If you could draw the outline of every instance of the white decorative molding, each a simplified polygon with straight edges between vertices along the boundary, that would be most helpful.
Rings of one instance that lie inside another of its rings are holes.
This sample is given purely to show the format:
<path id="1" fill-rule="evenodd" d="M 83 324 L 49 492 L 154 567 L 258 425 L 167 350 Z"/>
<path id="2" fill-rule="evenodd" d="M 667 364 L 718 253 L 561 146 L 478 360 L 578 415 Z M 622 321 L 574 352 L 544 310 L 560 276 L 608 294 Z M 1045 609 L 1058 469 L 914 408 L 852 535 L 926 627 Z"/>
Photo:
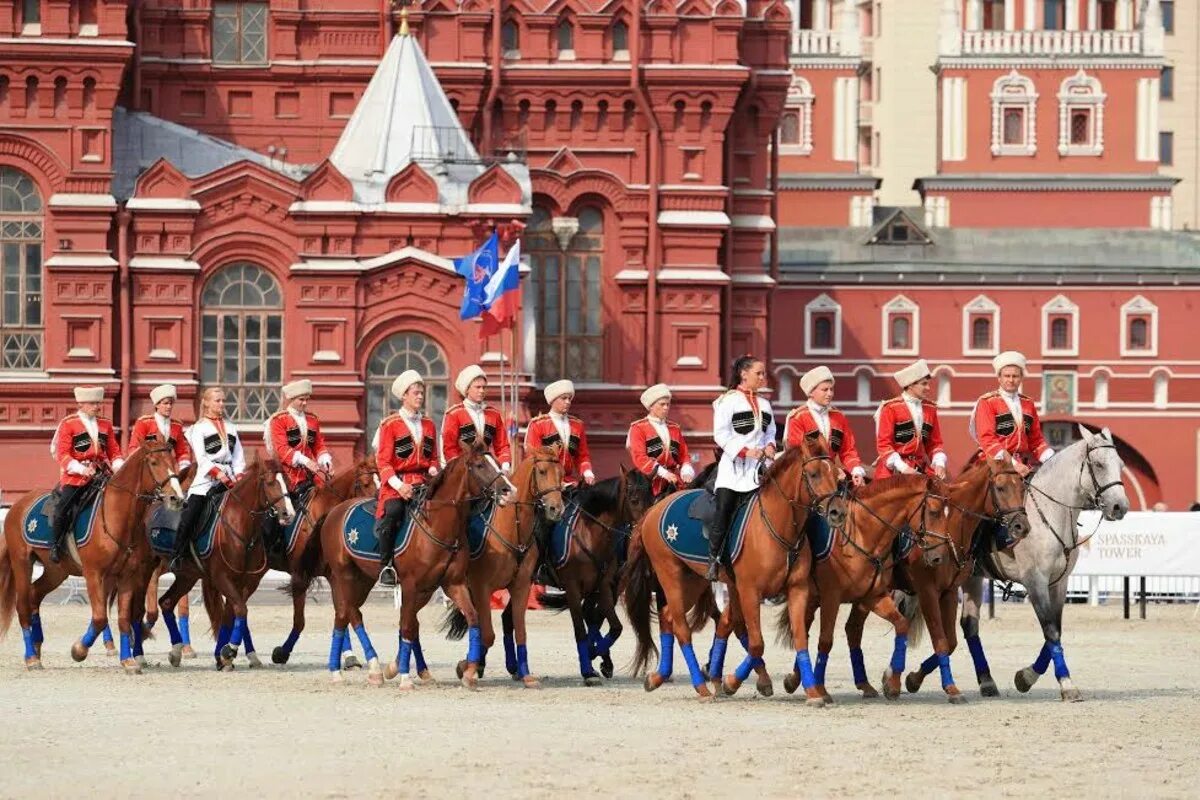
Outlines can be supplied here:
<path id="1" fill-rule="evenodd" d="M 1057 295 L 1045 304 L 1041 308 L 1042 352 L 1044 356 L 1077 356 L 1079 343 L 1079 307 L 1063 295 Z M 1051 317 L 1070 316 L 1070 341 L 1067 348 L 1051 348 Z"/>
<path id="2" fill-rule="evenodd" d="M 805 305 L 804 334 L 804 350 L 806 355 L 840 355 L 842 340 L 842 311 L 841 306 L 824 292 Z M 832 338 L 832 348 L 816 347 L 812 340 L 813 324 L 813 316 L 819 313 L 827 313 L 833 315 Z"/>
<path id="3" fill-rule="evenodd" d="M 874 195 L 853 195 L 850 199 L 850 214 L 849 223 L 850 227 L 870 228 L 873 224 L 874 210 L 876 204 Z"/>
<path id="4" fill-rule="evenodd" d="M 1074 56 L 1123 57 L 1144 55 L 1142 31 L 1021 30 L 1017 31 L 963 30 L 958 54 L 943 51 L 941 55 L 984 56 Z"/>
<path id="5" fill-rule="evenodd" d="M 992 107 L 992 138 L 991 151 L 993 155 L 1018 155 L 1023 156 L 1034 155 L 1037 149 L 1036 134 L 1036 112 L 1038 95 L 1032 80 L 1013 69 L 1008 73 L 995 81 L 991 95 Z M 1024 142 L 1019 144 L 1004 144 L 1003 116 L 1004 108 L 1022 108 L 1024 119 Z"/>
<path id="6" fill-rule="evenodd" d="M 1104 108 L 1106 96 L 1103 92 L 1098 78 L 1086 74 L 1084 70 L 1080 69 L 1062 82 L 1058 95 L 1059 107 L 1059 154 L 1065 156 L 1099 156 L 1103 154 L 1104 120 Z M 1071 144 L 1071 115 L 1074 110 L 1087 110 L 1089 114 L 1089 142 L 1085 144 Z"/>
<path id="7" fill-rule="evenodd" d="M 881 311 L 882 333 L 882 354 L 887 355 L 918 355 L 920 347 L 920 308 L 915 302 L 903 295 L 898 295 L 882 307 Z M 891 347 L 891 324 L 893 316 L 906 316 L 910 317 L 910 329 L 909 334 L 910 344 L 908 348 Z"/>
<path id="8" fill-rule="evenodd" d="M 1154 394 L 1153 401 L 1154 408 L 1159 409 L 1164 409 L 1168 407 L 1169 403 L 1169 388 L 1170 374 L 1165 370 L 1156 370 L 1153 375 L 1153 390 Z"/>
<path id="9" fill-rule="evenodd" d="M 1125 357 L 1156 357 L 1158 353 L 1158 307 L 1143 296 L 1139 295 L 1126 302 L 1120 309 L 1121 320 L 1120 333 L 1120 356 Z M 1148 317 L 1147 343 L 1149 348 L 1139 349 L 1130 349 L 1129 344 L 1129 335 L 1130 325 L 1133 317 Z"/>
<path id="10" fill-rule="evenodd" d="M 1137 111 L 1136 144 L 1137 160 L 1145 162 L 1156 162 L 1160 161 L 1159 148 L 1159 118 L 1160 78 L 1139 78 L 1137 86 Z"/>
<path id="11" fill-rule="evenodd" d="M 835 161 L 858 161 L 858 109 L 859 79 L 855 77 L 837 77 L 834 84 L 834 130 L 833 157 Z"/>
<path id="12" fill-rule="evenodd" d="M 950 227 L 950 198 L 945 196 L 927 195 L 924 202 L 925 217 L 924 221 L 926 227 Z"/>
<path id="13" fill-rule="evenodd" d="M 1109 380 L 1112 374 L 1106 370 L 1101 369 L 1094 372 L 1094 407 L 1098 410 L 1102 410 L 1107 408 L 1109 403 Z"/>
<path id="14" fill-rule="evenodd" d="M 999 351 L 998 343 L 999 339 L 1001 307 L 986 295 L 981 294 L 977 296 L 963 307 L 962 318 L 962 331 L 963 353 L 967 356 L 995 356 Z M 988 317 L 990 321 L 990 334 L 988 346 L 984 348 L 974 348 L 973 325 L 973 319 L 984 316 Z"/>
<path id="15" fill-rule="evenodd" d="M 967 130 L 968 122 L 966 98 L 967 94 L 967 79 L 963 76 L 944 77 L 942 84 L 942 160 L 947 161 L 961 161 L 966 159 L 967 151 Z"/>
<path id="16" fill-rule="evenodd" d="M 793 155 L 810 155 L 813 148 L 812 110 L 815 97 L 810 82 L 799 74 L 794 74 L 786 97 L 784 115 L 790 112 L 797 114 L 798 143 L 781 143 L 781 153 Z"/>
<path id="17" fill-rule="evenodd" d="M 1155 196 L 1150 199 L 1150 228 L 1158 230 L 1173 230 L 1173 198 L 1169 195 L 1164 196 Z"/>

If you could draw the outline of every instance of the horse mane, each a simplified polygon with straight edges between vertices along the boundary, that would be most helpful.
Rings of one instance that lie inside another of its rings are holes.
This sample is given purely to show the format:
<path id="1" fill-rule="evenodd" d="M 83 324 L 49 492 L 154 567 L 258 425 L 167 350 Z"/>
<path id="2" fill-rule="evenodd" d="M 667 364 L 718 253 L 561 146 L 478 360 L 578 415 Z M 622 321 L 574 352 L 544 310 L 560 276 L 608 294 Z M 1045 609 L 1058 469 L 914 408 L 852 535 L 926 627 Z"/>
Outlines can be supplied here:
<path id="1" fill-rule="evenodd" d="M 591 486 L 582 485 L 577 489 L 576 500 L 585 513 L 594 517 L 604 513 L 618 510 L 620 498 L 620 486 L 621 482 L 619 477 L 612 477 L 597 482 Z"/>
<path id="2" fill-rule="evenodd" d="M 900 474 L 884 479 L 878 479 L 865 486 L 855 489 L 854 498 L 861 500 L 866 500 L 897 488 L 914 488 L 919 482 L 927 480 L 927 476 L 923 474 Z"/>
<path id="3" fill-rule="evenodd" d="M 823 444 L 813 448 L 806 440 L 800 446 L 790 447 L 785 450 L 783 454 L 775 459 L 766 471 L 764 478 L 775 479 L 779 478 L 798 461 L 811 456 L 827 456 L 828 452 L 824 449 Z"/>
<path id="4" fill-rule="evenodd" d="M 630 469 L 625 471 L 626 490 L 648 503 L 652 498 L 652 493 L 653 485 L 650 477 L 636 469 Z"/>
<path id="5" fill-rule="evenodd" d="M 719 466 L 719 458 L 703 467 L 693 480 L 688 488 L 703 488 L 710 479 L 713 474 Z"/>

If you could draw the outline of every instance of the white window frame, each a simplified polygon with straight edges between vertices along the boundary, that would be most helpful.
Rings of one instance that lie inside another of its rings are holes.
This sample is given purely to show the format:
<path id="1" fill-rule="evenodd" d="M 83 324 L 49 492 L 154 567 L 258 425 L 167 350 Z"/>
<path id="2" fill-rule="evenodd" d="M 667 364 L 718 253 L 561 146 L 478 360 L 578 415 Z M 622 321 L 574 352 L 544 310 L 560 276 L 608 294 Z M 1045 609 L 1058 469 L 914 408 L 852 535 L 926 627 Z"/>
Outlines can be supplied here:
<path id="1" fill-rule="evenodd" d="M 1065 156 L 1099 156 L 1103 154 L 1103 147 L 1104 128 L 1103 121 L 1106 96 L 1103 92 L 1098 78 L 1086 74 L 1082 68 L 1062 82 L 1058 95 L 1059 107 L 1059 154 Z M 1071 143 L 1071 115 L 1076 110 L 1086 110 L 1090 112 L 1091 142 L 1083 145 Z"/>
<path id="2" fill-rule="evenodd" d="M 996 156 L 1027 156 L 1036 154 L 1037 147 L 1036 134 L 1036 112 L 1038 96 L 1033 80 L 1013 70 L 995 81 L 991 95 L 992 109 L 992 136 L 991 153 Z M 1019 145 L 1005 144 L 1003 140 L 1003 108 L 1016 106 L 1024 108 L 1025 142 Z"/>
<path id="3" fill-rule="evenodd" d="M 881 339 L 882 351 L 884 355 L 917 355 L 920 349 L 920 309 L 918 304 L 903 295 L 898 295 L 882 307 L 881 312 L 882 334 Z M 891 316 L 901 314 L 907 314 L 911 316 L 911 346 L 907 348 L 895 348 L 891 346 L 890 331 Z"/>
<path id="4" fill-rule="evenodd" d="M 963 307 L 962 318 L 963 352 L 965 356 L 993 356 L 999 353 L 1000 306 L 988 296 L 981 294 L 973 299 Z M 991 338 L 990 347 L 979 349 L 973 347 L 972 317 L 989 316 L 991 320 Z"/>
<path id="5" fill-rule="evenodd" d="M 842 307 L 828 295 L 823 293 L 812 300 L 805 307 L 804 347 L 806 355 L 825 355 L 840 356 L 842 345 Z M 833 348 L 817 348 L 812 341 L 812 332 L 813 316 L 818 313 L 824 314 L 832 312 L 834 321 L 833 328 Z"/>
<path id="6" fill-rule="evenodd" d="M 1079 343 L 1079 307 L 1071 301 L 1066 296 L 1059 294 L 1042 306 L 1041 314 L 1042 342 L 1042 353 L 1046 356 L 1077 356 Z M 1050 316 L 1071 316 L 1071 338 L 1070 347 L 1063 349 L 1056 349 L 1051 347 L 1050 326 Z"/>
<path id="7" fill-rule="evenodd" d="M 1126 302 L 1121 308 L 1121 330 L 1120 353 L 1122 357 L 1156 357 L 1158 353 L 1158 307 L 1143 296 L 1139 295 Z M 1134 316 L 1148 316 L 1150 324 L 1149 335 L 1149 348 L 1140 350 L 1133 350 L 1128 347 L 1128 337 L 1130 318 Z"/>
<path id="8" fill-rule="evenodd" d="M 811 155 L 813 148 L 812 110 L 815 97 L 810 82 L 801 76 L 794 74 L 785 101 L 784 113 L 793 112 L 798 115 L 798 123 L 799 143 L 785 144 L 780 138 L 780 153 L 784 155 Z"/>

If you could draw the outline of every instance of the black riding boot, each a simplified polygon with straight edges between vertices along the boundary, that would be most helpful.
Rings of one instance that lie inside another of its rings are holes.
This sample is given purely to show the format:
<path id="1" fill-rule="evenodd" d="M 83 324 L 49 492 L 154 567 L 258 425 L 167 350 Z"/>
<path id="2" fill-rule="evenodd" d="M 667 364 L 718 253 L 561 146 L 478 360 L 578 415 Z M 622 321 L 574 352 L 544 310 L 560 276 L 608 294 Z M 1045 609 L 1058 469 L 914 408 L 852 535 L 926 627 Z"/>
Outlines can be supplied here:
<path id="1" fill-rule="evenodd" d="M 731 519 L 741 494 L 731 489 L 719 488 L 715 491 L 716 510 L 709 542 L 709 564 L 706 578 L 711 582 L 718 580 L 719 565 L 723 558 L 723 551 L 726 538 Z"/>
<path id="2" fill-rule="evenodd" d="M 207 495 L 189 495 L 185 502 L 175 534 L 175 545 L 172 559 L 168 567 L 171 572 L 176 573 L 182 568 L 186 559 L 195 528 L 203 514 L 208 499 Z"/>
<path id="3" fill-rule="evenodd" d="M 50 560 L 54 563 L 59 563 L 66 551 L 67 536 L 71 535 L 70 527 L 70 521 L 75 503 L 79 493 L 86 487 L 70 486 L 61 486 L 59 490 L 59 496 L 52 528 L 53 539 L 50 554 Z"/>
<path id="4" fill-rule="evenodd" d="M 383 515 L 376 520 L 375 533 L 380 546 L 380 562 L 381 570 L 378 583 L 385 586 L 395 586 L 397 582 L 397 576 L 394 569 L 394 549 L 395 535 L 399 522 L 403 518 L 407 505 L 405 501 L 400 499 L 391 499 L 385 504 Z"/>

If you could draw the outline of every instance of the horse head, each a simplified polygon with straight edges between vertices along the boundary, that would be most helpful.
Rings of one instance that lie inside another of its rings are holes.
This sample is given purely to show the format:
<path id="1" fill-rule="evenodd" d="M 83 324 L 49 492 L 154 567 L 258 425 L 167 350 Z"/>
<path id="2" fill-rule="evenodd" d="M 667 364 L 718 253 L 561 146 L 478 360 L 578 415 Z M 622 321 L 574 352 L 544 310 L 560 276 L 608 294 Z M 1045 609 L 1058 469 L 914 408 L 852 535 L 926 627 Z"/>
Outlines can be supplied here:
<path id="1" fill-rule="evenodd" d="M 1106 520 L 1121 520 L 1129 510 L 1130 505 L 1121 477 L 1124 467 L 1109 429 L 1105 428 L 1098 433 L 1093 433 L 1080 424 L 1079 430 L 1086 448 L 1080 472 L 1080 486 L 1084 493 L 1093 498 L 1095 504 L 1101 511 Z"/>
<path id="2" fill-rule="evenodd" d="M 953 547 L 953 540 L 949 533 L 949 528 L 951 504 L 948 499 L 949 491 L 944 481 L 931 476 L 927 481 L 924 497 L 919 510 L 920 521 L 915 536 L 925 565 L 929 567 L 939 567 L 944 561 L 948 550 Z"/>
<path id="3" fill-rule="evenodd" d="M 985 459 L 988 470 L 988 496 L 984 511 L 1002 525 L 1006 526 L 1011 535 L 1018 541 L 1025 538 L 1030 532 L 1031 526 L 1024 507 L 1025 495 L 1025 482 L 1015 468 L 1011 459 L 1006 456 L 1003 460 Z"/>
<path id="4" fill-rule="evenodd" d="M 653 503 L 652 484 L 648 476 L 635 469 L 626 469 L 622 464 L 619 485 L 619 494 L 620 508 L 625 522 L 632 523 L 640 520 Z"/>
<path id="5" fill-rule="evenodd" d="M 552 448 L 540 448 L 530 453 L 518 469 L 519 501 L 535 504 L 549 522 L 556 522 L 561 519 L 565 506 L 562 494 L 563 469 L 556 450 Z"/>
<path id="6" fill-rule="evenodd" d="M 282 524 L 289 524 L 295 516 L 295 508 L 290 497 L 280 464 L 275 459 L 263 462 L 257 461 L 249 466 L 243 479 L 231 490 L 231 494 L 243 486 L 249 487 L 254 493 L 253 501 L 247 504 L 249 508 L 277 516 Z"/>
<path id="7" fill-rule="evenodd" d="M 138 495 L 150 495 L 157 499 L 161 499 L 165 507 L 174 512 L 181 510 L 184 500 L 184 492 L 177 473 L 173 449 L 170 445 L 163 444 L 155 446 L 149 445 L 139 448 L 130 459 L 130 463 L 123 467 L 121 471 L 137 475 L 134 479 L 138 482 L 137 491 Z"/>
<path id="8" fill-rule="evenodd" d="M 459 468 L 465 470 L 467 493 L 473 497 L 481 497 L 485 495 L 491 495 L 495 501 L 502 505 L 506 503 L 514 488 L 505 476 L 486 446 L 480 440 L 476 440 L 469 448 L 465 449 L 461 456 L 448 462 L 446 472 L 452 471 L 451 465 L 458 461 Z M 431 485 L 430 494 L 435 490 Z"/>
<path id="9" fill-rule="evenodd" d="M 825 516 L 833 527 L 840 527 L 845 524 L 849 509 L 846 497 L 840 492 L 838 470 L 824 442 L 820 440 L 814 442 L 806 439 L 798 446 L 790 448 L 771 465 L 764 476 L 764 482 L 775 482 L 789 500 Z"/>

